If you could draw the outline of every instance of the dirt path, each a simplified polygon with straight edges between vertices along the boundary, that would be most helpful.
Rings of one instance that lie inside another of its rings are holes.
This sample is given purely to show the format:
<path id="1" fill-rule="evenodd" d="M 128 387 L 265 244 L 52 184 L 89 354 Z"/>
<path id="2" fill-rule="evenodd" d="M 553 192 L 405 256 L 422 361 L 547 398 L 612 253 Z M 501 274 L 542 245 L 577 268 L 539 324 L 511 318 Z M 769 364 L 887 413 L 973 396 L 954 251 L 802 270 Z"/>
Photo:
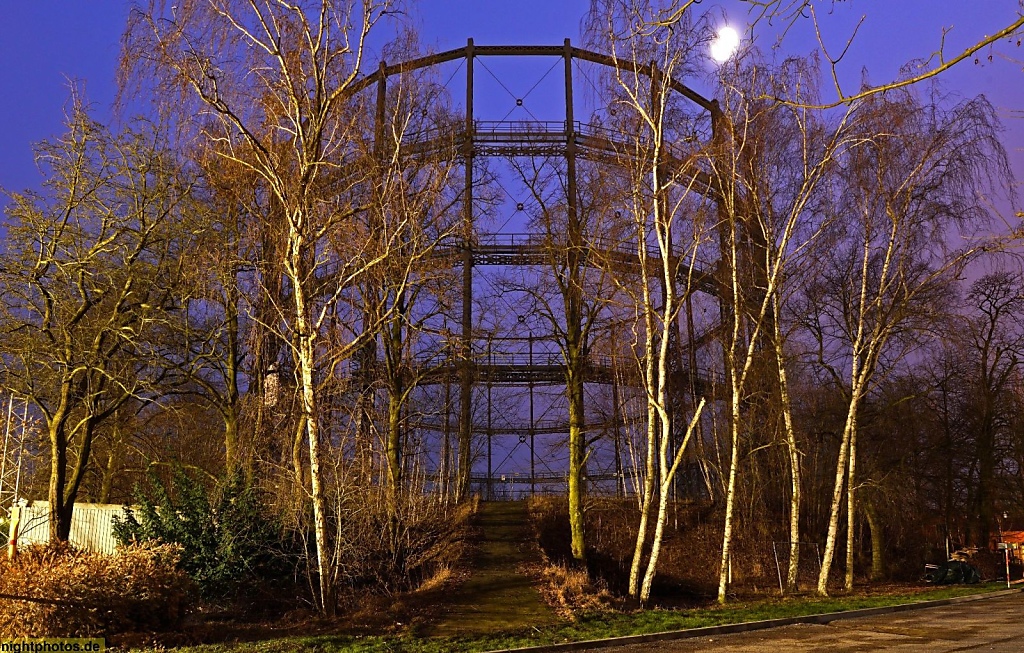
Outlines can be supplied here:
<path id="1" fill-rule="evenodd" d="M 430 630 L 430 636 L 458 636 L 537 627 L 557 623 L 559 619 L 542 599 L 529 578 L 517 570 L 521 564 L 532 561 L 535 554 L 531 544 L 525 501 L 512 502 L 482 502 L 476 520 L 476 525 L 482 532 L 478 553 L 473 560 L 470 576 L 451 596 L 444 615 Z"/>

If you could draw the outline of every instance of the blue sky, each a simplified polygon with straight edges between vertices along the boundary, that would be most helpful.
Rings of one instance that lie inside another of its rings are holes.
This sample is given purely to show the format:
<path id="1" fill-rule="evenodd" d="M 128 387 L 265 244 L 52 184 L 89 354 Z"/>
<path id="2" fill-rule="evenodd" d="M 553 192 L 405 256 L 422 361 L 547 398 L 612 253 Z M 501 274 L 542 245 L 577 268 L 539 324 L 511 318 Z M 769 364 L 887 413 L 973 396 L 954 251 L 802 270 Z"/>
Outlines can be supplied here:
<path id="1" fill-rule="evenodd" d="M 98 117 L 107 117 L 115 92 L 115 72 L 121 32 L 129 4 L 121 0 L 0 0 L 0 22 L 4 27 L 0 53 L 0 187 L 15 190 L 38 185 L 40 178 L 32 160 L 32 143 L 60 133 L 69 79 L 82 80 Z M 840 68 L 843 81 L 855 87 L 866 68 L 872 84 L 892 78 L 909 59 L 926 58 L 938 48 L 947 27 L 946 46 L 949 55 L 1012 22 L 1021 10 L 1018 0 L 893 0 L 885 3 L 862 0 L 820 1 L 824 38 L 831 49 L 838 52 L 863 16 L 863 23 Z M 440 50 L 461 47 L 471 35 L 480 44 L 559 44 L 567 37 L 579 42 L 580 19 L 588 4 L 585 0 L 420 0 L 406 17 L 417 25 L 425 46 Z M 978 65 L 968 61 L 943 76 L 946 88 L 969 96 L 984 92 L 997 107 L 1006 125 L 1005 142 L 1012 155 L 1018 177 L 1024 177 L 1024 49 L 1013 41 L 982 53 Z M 816 47 L 811 20 L 799 19 L 787 35 L 782 54 L 805 54 Z M 748 5 L 734 0 L 716 3 L 704 0 L 696 9 L 713 11 L 740 27 L 746 22 Z M 755 32 L 757 46 L 771 48 L 778 30 L 762 23 Z"/>

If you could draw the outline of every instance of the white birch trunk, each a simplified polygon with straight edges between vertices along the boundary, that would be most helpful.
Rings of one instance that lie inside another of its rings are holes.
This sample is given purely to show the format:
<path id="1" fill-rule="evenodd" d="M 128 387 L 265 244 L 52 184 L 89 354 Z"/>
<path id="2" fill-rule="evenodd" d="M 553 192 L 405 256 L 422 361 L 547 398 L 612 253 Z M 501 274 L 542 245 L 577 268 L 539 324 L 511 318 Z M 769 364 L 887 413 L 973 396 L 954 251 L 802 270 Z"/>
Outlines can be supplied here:
<path id="1" fill-rule="evenodd" d="M 305 268 L 302 258 L 302 248 L 304 241 L 301 232 L 304 217 L 300 213 L 290 218 L 290 223 L 286 272 L 292 284 L 295 309 L 294 324 L 296 333 L 303 420 L 305 424 L 310 457 L 311 492 L 321 608 L 325 616 L 333 616 L 335 612 L 333 559 L 328 548 L 327 509 L 322 477 L 317 405 L 314 381 L 316 332 L 311 317 L 305 286 Z"/>
<path id="2" fill-rule="evenodd" d="M 666 469 L 663 465 L 663 476 L 660 486 L 659 505 L 654 537 L 652 543 L 652 549 L 642 587 L 640 598 L 641 604 L 646 604 L 650 597 L 651 589 L 656 572 L 667 514 L 667 508 L 670 487 L 695 428 L 700 419 L 706 401 L 702 397 L 689 424 L 682 443 L 676 453 L 671 467 Z M 667 462 L 667 438 L 664 438 L 661 449 L 663 462 Z"/>
<path id="3" fill-rule="evenodd" d="M 647 407 L 645 470 L 642 495 L 640 499 L 640 516 L 633 558 L 631 565 L 628 592 L 629 596 L 636 598 L 640 591 L 640 575 L 643 559 L 643 552 L 647 536 L 650 508 L 653 501 L 657 429 L 657 410 L 653 398 L 654 392 L 651 386 L 655 375 L 655 362 L 653 336 L 654 327 L 653 304 L 647 270 L 647 253 L 645 239 L 646 225 L 638 219 L 638 257 L 640 264 L 642 289 L 643 312 L 645 324 L 644 367 L 643 379 L 646 387 Z"/>
<path id="4" fill-rule="evenodd" d="M 853 590 L 854 574 L 854 540 L 856 517 L 855 490 L 855 479 L 857 452 L 857 432 L 855 428 L 851 434 L 849 445 L 848 474 L 846 483 L 847 487 L 847 528 L 846 551 L 846 564 L 844 588 L 847 592 Z"/>
<path id="5" fill-rule="evenodd" d="M 726 509 L 721 552 L 718 591 L 717 599 L 719 603 L 726 603 L 732 538 L 733 516 L 734 510 L 739 448 L 739 433 L 738 422 L 740 410 L 738 392 L 733 392 L 732 405 L 732 425 L 729 430 L 731 439 L 729 475 L 726 494 Z"/>
<path id="6" fill-rule="evenodd" d="M 840 511 L 842 503 L 844 484 L 847 474 L 847 460 L 851 435 L 856 428 L 856 414 L 851 400 L 851 408 L 848 412 L 845 424 L 837 463 L 825 549 L 817 585 L 817 593 L 821 596 L 828 596 L 828 579 L 835 553 Z"/>
<path id="7" fill-rule="evenodd" d="M 782 336 L 778 318 L 780 311 L 778 298 L 774 300 L 776 318 L 774 325 L 775 348 L 781 408 L 790 468 L 791 493 L 790 504 L 789 534 L 790 546 L 786 585 L 786 591 L 795 592 L 798 588 L 798 577 L 800 556 L 801 478 L 801 464 L 792 417 L 792 405 L 788 389 L 788 379 L 785 367 Z"/>

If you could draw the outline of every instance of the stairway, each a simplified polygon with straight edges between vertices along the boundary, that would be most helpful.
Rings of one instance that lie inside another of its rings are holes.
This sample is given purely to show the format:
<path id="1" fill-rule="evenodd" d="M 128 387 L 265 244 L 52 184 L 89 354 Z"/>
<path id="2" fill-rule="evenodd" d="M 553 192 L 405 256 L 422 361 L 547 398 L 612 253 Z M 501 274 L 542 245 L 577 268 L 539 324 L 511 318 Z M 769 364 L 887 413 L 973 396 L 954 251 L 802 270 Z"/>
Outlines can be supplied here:
<path id="1" fill-rule="evenodd" d="M 538 554 L 532 542 L 525 501 L 481 502 L 475 522 L 482 534 L 472 562 L 469 576 L 463 584 L 454 591 L 441 619 L 431 629 L 430 636 L 451 637 L 520 630 L 559 623 L 559 619 L 544 601 L 530 579 L 518 569 L 521 564 L 535 561 Z"/>

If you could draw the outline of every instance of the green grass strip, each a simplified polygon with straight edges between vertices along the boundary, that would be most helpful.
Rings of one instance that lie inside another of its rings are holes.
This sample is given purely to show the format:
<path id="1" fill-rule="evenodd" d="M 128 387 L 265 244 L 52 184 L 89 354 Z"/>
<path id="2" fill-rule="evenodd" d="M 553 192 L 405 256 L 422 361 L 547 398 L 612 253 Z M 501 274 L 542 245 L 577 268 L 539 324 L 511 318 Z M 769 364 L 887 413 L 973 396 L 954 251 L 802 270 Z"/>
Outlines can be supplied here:
<path id="1" fill-rule="evenodd" d="M 326 636 L 281 638 L 259 642 L 195 646 L 174 649 L 180 653 L 289 653 L 295 651 L 314 653 L 418 653 L 479 652 L 635 635 L 847 611 L 953 598 L 1004 590 L 1005 584 L 990 583 L 981 585 L 947 587 L 924 592 L 905 594 L 827 598 L 796 597 L 730 604 L 726 606 L 685 610 L 666 610 L 656 609 L 626 613 L 606 613 L 581 616 L 576 622 L 551 627 L 468 638 L 423 638 L 412 635 L 377 637 Z"/>

